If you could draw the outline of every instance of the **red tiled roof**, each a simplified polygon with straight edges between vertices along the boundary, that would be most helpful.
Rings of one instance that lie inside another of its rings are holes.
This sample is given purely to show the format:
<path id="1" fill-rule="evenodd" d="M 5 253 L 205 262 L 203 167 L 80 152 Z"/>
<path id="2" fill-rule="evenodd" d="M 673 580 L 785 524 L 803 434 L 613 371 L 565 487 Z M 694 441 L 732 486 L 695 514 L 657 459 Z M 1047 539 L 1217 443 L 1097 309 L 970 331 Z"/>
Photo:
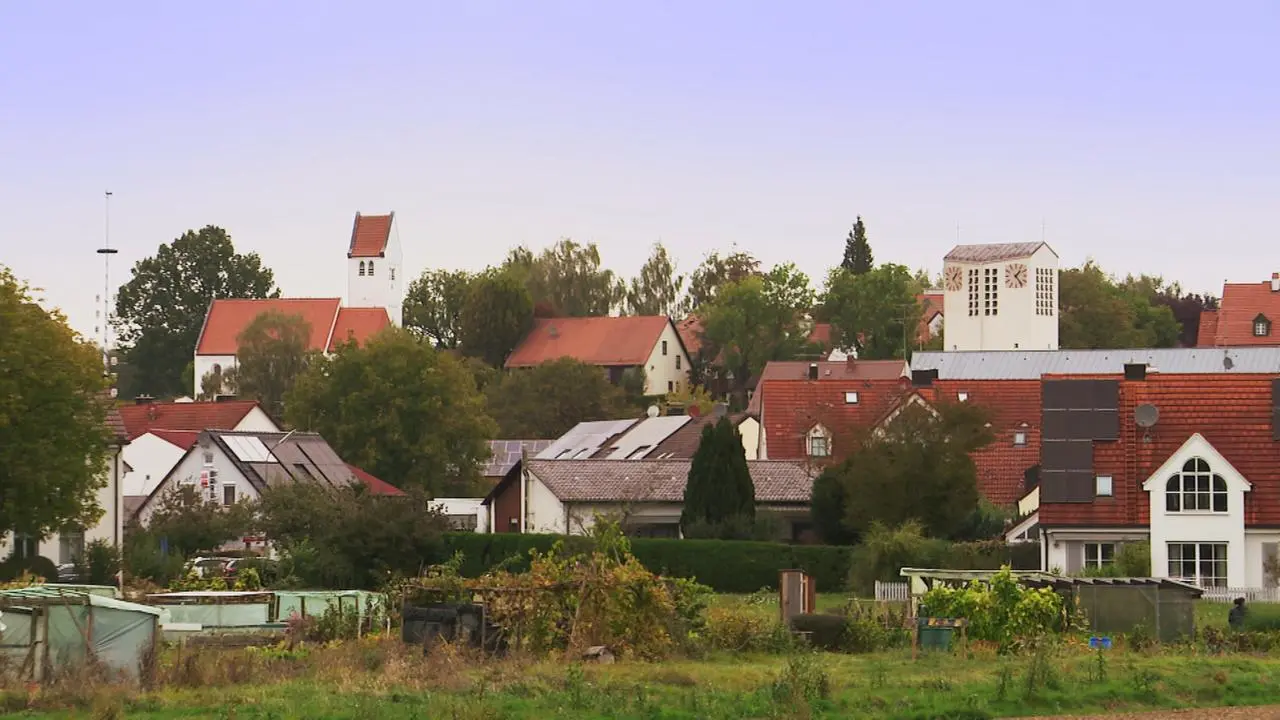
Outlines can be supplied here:
<path id="1" fill-rule="evenodd" d="M 403 491 L 357 467 L 348 463 L 347 466 L 356 478 L 363 482 L 372 494 L 392 496 L 402 496 L 406 494 Z"/>
<path id="2" fill-rule="evenodd" d="M 254 401 L 242 401 L 177 403 L 173 402 L 126 405 L 119 408 L 129 440 L 154 430 L 202 431 L 206 429 L 233 430 L 258 403 Z"/>
<path id="3" fill-rule="evenodd" d="M 196 442 L 199 435 L 199 431 L 191 430 L 180 430 L 152 429 L 148 431 L 153 435 L 162 439 L 171 444 L 184 450 L 190 449 Z"/>
<path id="4" fill-rule="evenodd" d="M 1215 345 L 1219 317 L 1216 309 L 1201 310 L 1198 329 L 1196 347 L 1211 347 Z"/>
<path id="5" fill-rule="evenodd" d="M 570 357 L 587 364 L 601 366 L 641 366 L 646 364 L 661 335 L 671 321 L 666 316 L 625 316 L 621 317 L 589 317 L 538 319 L 530 332 L 514 350 L 506 362 L 506 367 L 528 367 L 564 357 Z M 681 348 L 670 348 L 670 352 L 679 352 Z"/>
<path id="6" fill-rule="evenodd" d="M 339 309 L 328 348 L 328 352 L 334 352 L 340 346 L 353 339 L 362 344 L 382 330 L 390 326 L 391 322 L 386 308 L 343 308 Z"/>
<path id="7" fill-rule="evenodd" d="M 127 428 L 118 407 L 113 405 L 107 409 L 106 422 L 107 426 L 116 442 L 124 442 L 130 439 L 127 430 Z"/>
<path id="8" fill-rule="evenodd" d="M 760 384 L 756 394 L 762 394 L 761 413 L 769 459 L 800 460 L 806 458 L 806 436 L 815 424 L 820 424 L 834 435 L 833 448 L 836 459 L 842 458 L 848 449 L 850 437 L 873 426 L 876 420 L 907 391 L 900 379 L 824 379 L 815 380 L 765 379 Z M 845 402 L 846 392 L 858 392 L 858 402 L 851 404 Z"/>
<path id="9" fill-rule="evenodd" d="M 336 298 L 319 299 L 217 299 L 212 303 L 204 324 L 197 346 L 196 355 L 235 355 L 238 349 L 238 335 L 263 312 L 274 311 L 289 315 L 300 315 L 310 324 L 311 330 L 309 349 L 313 351 L 321 351 L 327 348 L 332 330 L 340 307 L 340 300 Z"/>
<path id="10" fill-rule="evenodd" d="M 366 215 L 356 213 L 348 255 L 349 258 L 366 257 L 382 257 L 385 253 L 388 244 L 394 216 L 394 212 L 386 215 Z"/>
<path id="11" fill-rule="evenodd" d="M 832 343 L 833 329 L 831 323 L 815 323 L 808 337 L 808 342 L 813 343 L 819 343 L 824 347 L 830 349 Z"/>
<path id="12" fill-rule="evenodd" d="M 847 360 L 845 361 L 817 361 L 820 380 L 839 380 L 843 381 L 864 380 L 886 380 L 897 379 L 905 375 L 907 366 L 902 360 L 870 361 Z M 762 409 L 762 400 L 766 381 L 779 380 L 807 380 L 810 366 L 815 361 L 771 361 L 766 364 L 747 407 L 747 413 L 758 416 Z"/>
<path id="13" fill-rule="evenodd" d="M 1272 439 L 1272 381 L 1280 376 L 1267 374 L 1177 375 L 1148 375 L 1145 380 L 1125 380 L 1120 376 L 1109 376 L 1119 380 L 1120 439 L 1113 442 L 1094 442 L 1094 473 L 1112 476 L 1114 497 L 1087 503 L 1041 503 L 1040 524 L 1048 526 L 1146 526 L 1149 522 L 1149 496 L 1140 486 L 1194 434 L 1199 433 L 1252 484 L 1252 490 L 1245 494 L 1245 524 L 1251 526 L 1280 526 L 1280 443 Z M 1159 409 L 1159 421 L 1147 432 L 1133 422 L 1135 407 L 1151 403 Z"/>
<path id="14" fill-rule="evenodd" d="M 690 356 L 696 356 L 701 347 L 702 343 L 701 334 L 703 330 L 701 321 L 697 316 L 690 314 L 689 316 L 675 324 L 676 330 Z"/>
<path id="15" fill-rule="evenodd" d="M 1275 326 L 1280 320 L 1280 292 L 1271 291 L 1271 282 L 1258 283 L 1225 283 L 1218 311 L 1213 344 L 1219 346 L 1280 345 L 1280 327 Z M 1254 320 L 1260 315 L 1265 316 L 1274 326 L 1271 335 L 1258 337 L 1253 334 Z M 1202 328 L 1200 336 L 1205 336 Z"/>
<path id="16" fill-rule="evenodd" d="M 935 316 L 943 313 L 944 305 L 944 292 L 935 290 L 929 290 L 916 296 L 917 302 L 921 304 L 922 314 L 917 334 L 919 343 L 926 343 L 931 339 L 932 335 L 930 328 L 930 323 Z"/>

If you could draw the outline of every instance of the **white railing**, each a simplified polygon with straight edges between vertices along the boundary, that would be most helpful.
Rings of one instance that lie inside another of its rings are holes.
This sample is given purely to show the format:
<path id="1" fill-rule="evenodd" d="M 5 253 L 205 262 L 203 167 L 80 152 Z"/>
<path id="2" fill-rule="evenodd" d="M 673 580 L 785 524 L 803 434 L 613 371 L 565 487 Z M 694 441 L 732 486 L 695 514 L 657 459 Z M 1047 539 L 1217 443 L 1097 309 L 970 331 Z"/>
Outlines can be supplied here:
<path id="1" fill-rule="evenodd" d="M 910 591 L 908 582 L 887 582 L 875 581 L 875 599 L 878 601 L 901 602 L 906 602 L 910 601 Z"/>
<path id="2" fill-rule="evenodd" d="M 1210 602 L 1231 603 L 1237 598 L 1244 597 L 1247 602 L 1270 603 L 1280 603 L 1280 588 L 1273 587 L 1269 588 L 1233 588 L 1211 587 L 1204 589 L 1202 599 Z"/>

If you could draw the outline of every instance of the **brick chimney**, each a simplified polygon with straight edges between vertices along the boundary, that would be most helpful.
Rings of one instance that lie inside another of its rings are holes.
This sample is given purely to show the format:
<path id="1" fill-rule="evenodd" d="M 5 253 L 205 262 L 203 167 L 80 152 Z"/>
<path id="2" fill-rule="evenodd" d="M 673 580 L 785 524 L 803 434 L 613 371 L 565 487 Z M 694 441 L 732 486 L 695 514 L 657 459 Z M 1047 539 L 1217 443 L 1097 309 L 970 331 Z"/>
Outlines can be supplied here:
<path id="1" fill-rule="evenodd" d="M 1272 274 L 1270 283 L 1272 292 L 1280 292 L 1280 272 L 1273 272 Z"/>

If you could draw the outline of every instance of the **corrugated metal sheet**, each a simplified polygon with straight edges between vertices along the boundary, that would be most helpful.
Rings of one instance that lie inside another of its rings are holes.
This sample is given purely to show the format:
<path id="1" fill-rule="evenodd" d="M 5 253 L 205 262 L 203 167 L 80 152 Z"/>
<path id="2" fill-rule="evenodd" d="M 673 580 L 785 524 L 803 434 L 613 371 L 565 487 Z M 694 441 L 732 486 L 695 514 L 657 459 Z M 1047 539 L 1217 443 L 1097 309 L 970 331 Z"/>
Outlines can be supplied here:
<path id="1" fill-rule="evenodd" d="M 1108 349 L 1104 350 L 916 352 L 911 359 L 911 370 L 937 370 L 939 380 L 1019 379 L 1037 379 L 1046 374 L 1073 375 L 1120 374 L 1127 363 L 1148 364 L 1148 371 L 1174 374 L 1280 373 L 1280 347 L 1249 347 L 1237 348 Z"/>

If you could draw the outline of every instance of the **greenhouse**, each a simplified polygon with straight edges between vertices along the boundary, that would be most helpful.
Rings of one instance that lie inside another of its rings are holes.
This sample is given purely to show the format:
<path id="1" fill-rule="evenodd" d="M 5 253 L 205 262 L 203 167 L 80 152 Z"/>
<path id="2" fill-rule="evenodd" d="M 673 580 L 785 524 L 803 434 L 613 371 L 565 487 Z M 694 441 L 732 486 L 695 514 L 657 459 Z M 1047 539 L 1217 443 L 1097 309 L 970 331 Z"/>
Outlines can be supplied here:
<path id="1" fill-rule="evenodd" d="M 293 614 L 303 617 L 319 617 L 331 608 L 356 615 L 360 620 L 361 627 L 367 627 L 385 615 L 385 599 L 382 594 L 365 591 L 280 590 L 276 591 L 197 591 L 151 594 L 146 600 L 164 610 L 167 624 L 198 626 L 202 629 L 239 629 L 280 630 Z"/>
<path id="2" fill-rule="evenodd" d="M 110 672 L 129 678 L 141 678 L 149 666 L 159 638 L 160 609 L 120 600 L 104 595 L 37 585 L 25 588 L 0 590 L 0 656 L 4 670 L 15 680 L 38 681 L 95 661 Z"/>

